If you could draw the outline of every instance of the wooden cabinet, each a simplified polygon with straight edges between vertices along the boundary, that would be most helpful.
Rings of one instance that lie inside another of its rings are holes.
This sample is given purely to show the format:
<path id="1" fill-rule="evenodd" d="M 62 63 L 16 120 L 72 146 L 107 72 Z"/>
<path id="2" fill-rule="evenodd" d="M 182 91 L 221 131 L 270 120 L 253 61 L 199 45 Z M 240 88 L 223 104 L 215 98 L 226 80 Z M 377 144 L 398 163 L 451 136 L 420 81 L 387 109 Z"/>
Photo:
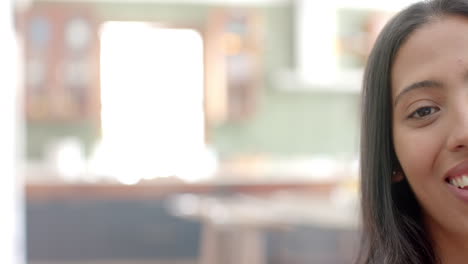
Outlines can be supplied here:
<path id="1" fill-rule="evenodd" d="M 239 121 L 247 119 L 255 112 L 258 102 L 259 94 L 261 90 L 263 77 L 261 61 L 262 61 L 262 41 L 263 37 L 262 26 L 262 15 L 256 11 L 251 9 L 215 9 L 209 17 L 206 29 L 206 63 L 206 105 L 208 121 L 213 124 L 229 121 Z"/>
<path id="2" fill-rule="evenodd" d="M 24 38 L 24 57 L 25 113 L 29 121 L 66 121 L 99 120 L 100 111 L 99 72 L 99 47 L 98 30 L 99 24 L 91 8 L 86 5 L 60 4 L 45 4 L 35 3 L 24 14 L 20 15 L 20 30 Z"/>

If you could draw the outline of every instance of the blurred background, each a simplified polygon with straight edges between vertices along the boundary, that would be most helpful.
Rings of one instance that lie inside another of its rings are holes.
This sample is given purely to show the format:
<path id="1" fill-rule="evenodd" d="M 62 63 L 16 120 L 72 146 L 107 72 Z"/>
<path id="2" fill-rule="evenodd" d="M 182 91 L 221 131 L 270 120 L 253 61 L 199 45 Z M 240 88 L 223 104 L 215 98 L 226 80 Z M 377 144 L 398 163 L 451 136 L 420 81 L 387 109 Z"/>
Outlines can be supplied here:
<path id="1" fill-rule="evenodd" d="M 2 119 L 5 125 L 1 132 L 4 178 L 2 208 L 9 212 L 4 226 L 8 236 L 4 244 L 15 241 L 4 263 L 53 264 L 261 264 L 353 263 L 359 244 L 358 174 L 360 91 L 363 68 L 375 38 L 387 20 L 409 1 L 345 0 L 326 1 L 296 0 L 81 0 L 11 0 L 2 2 L 0 38 L 5 43 L 0 66 L 3 73 Z"/>

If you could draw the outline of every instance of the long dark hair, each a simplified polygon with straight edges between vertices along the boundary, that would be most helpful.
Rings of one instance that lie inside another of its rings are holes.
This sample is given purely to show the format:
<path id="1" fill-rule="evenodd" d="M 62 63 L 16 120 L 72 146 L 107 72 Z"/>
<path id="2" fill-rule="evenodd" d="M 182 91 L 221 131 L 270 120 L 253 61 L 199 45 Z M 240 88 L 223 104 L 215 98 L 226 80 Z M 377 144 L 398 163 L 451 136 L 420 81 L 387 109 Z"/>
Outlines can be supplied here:
<path id="1" fill-rule="evenodd" d="M 468 0 L 431 0 L 413 4 L 396 15 L 385 26 L 376 41 L 367 63 L 363 82 L 361 144 L 361 199 L 363 234 L 363 240 L 358 263 L 375 264 L 418 264 L 439 263 L 432 243 L 424 228 L 421 213 L 421 209 L 406 179 L 397 183 L 392 183 L 392 172 L 401 168 L 395 153 L 392 136 L 391 72 L 396 54 L 404 42 L 415 30 L 439 17 L 447 15 L 460 15 L 468 17 Z"/>

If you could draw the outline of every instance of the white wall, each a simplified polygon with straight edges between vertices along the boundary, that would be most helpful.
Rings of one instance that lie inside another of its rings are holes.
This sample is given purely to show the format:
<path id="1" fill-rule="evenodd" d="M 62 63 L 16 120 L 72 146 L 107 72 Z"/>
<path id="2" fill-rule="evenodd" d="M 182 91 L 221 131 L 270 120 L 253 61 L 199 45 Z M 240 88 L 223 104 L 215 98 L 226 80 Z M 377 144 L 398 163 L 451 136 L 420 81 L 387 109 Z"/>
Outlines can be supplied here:
<path id="1" fill-rule="evenodd" d="M 13 0 L 0 0 L 0 72 L 0 176 L 1 174 L 0 190 L 0 263 L 20 264 L 25 263 L 24 258 L 23 233 L 22 190 L 18 176 L 19 146 L 20 134 L 18 118 L 19 114 L 18 77 L 19 59 L 18 52 L 18 48 L 13 27 Z"/>

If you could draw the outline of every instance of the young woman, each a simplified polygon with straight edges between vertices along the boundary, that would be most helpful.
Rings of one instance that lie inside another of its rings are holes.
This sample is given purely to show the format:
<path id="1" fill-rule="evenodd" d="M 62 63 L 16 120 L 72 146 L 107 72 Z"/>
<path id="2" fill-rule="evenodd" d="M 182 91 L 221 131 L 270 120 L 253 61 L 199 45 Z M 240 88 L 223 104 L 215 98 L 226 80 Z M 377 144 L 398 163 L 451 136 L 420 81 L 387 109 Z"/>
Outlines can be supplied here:
<path id="1" fill-rule="evenodd" d="M 395 16 L 384 28 L 377 40 L 369 58 L 364 78 L 361 147 L 361 160 L 363 227 L 363 245 L 358 263 L 393 264 L 432 263 L 449 264 L 468 263 L 468 0 L 432 0 L 412 5 Z"/>

